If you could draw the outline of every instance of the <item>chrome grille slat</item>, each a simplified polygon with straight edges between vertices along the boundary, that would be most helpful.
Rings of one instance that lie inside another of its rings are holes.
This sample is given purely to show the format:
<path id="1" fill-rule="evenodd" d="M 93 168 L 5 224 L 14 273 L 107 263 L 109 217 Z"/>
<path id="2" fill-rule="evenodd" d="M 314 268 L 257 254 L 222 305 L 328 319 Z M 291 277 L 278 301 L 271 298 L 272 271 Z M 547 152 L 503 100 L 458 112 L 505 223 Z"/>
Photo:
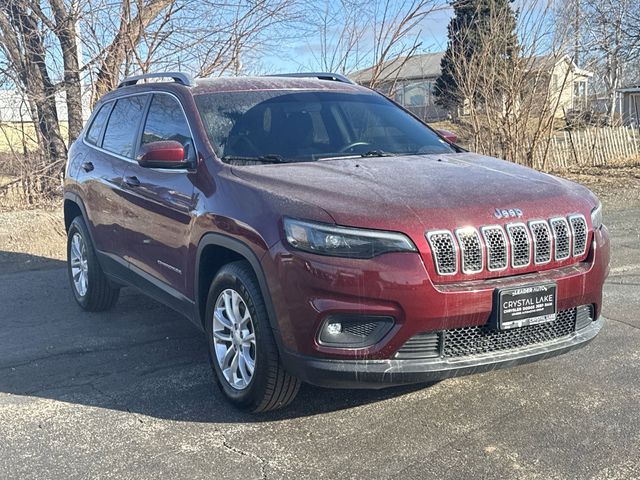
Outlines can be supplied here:
<path id="1" fill-rule="evenodd" d="M 430 247 L 437 275 L 455 275 L 459 272 L 466 274 L 477 274 L 484 271 L 497 272 L 508 268 L 519 269 L 533 265 L 546 265 L 553 261 L 557 262 L 566 260 L 571 257 L 582 257 L 587 251 L 589 230 L 585 215 L 574 214 L 566 217 L 559 216 L 548 219 L 531 220 L 526 224 L 522 222 L 509 223 L 505 225 L 492 225 L 482 226 L 478 229 L 474 227 L 466 227 L 453 230 L 440 230 L 430 231 L 425 234 Z"/>
<path id="2" fill-rule="evenodd" d="M 427 239 L 431 248 L 438 275 L 453 275 L 457 273 L 457 247 L 451 232 L 447 230 L 441 230 L 427 233 Z"/>
<path id="3" fill-rule="evenodd" d="M 553 233 L 555 249 L 554 257 L 556 261 L 564 260 L 570 257 L 571 253 L 571 235 L 566 217 L 556 217 L 549 220 Z"/>
<path id="4" fill-rule="evenodd" d="M 571 233 L 573 238 L 573 256 L 576 257 L 582 256 L 586 252 L 587 238 L 587 226 L 585 217 L 582 215 L 573 215 L 569 217 L 569 221 L 571 229 Z"/>
<path id="5" fill-rule="evenodd" d="M 529 221 L 529 227 L 531 231 L 534 245 L 534 264 L 539 265 L 549 263 L 551 260 L 552 250 L 551 233 L 548 224 L 545 220 Z"/>
<path id="6" fill-rule="evenodd" d="M 511 266 L 514 268 L 523 268 L 529 265 L 531 261 L 531 240 L 528 229 L 524 223 L 513 223 L 506 226 L 507 232 L 511 246 Z"/>
<path id="7" fill-rule="evenodd" d="M 478 273 L 483 270 L 483 248 L 478 231 L 474 228 L 465 228 L 456 230 L 456 236 L 459 244 L 461 255 L 461 264 L 462 272 L 466 274 Z"/>
<path id="8" fill-rule="evenodd" d="M 482 227 L 481 229 L 487 253 L 487 267 L 489 271 L 496 271 L 505 270 L 508 265 L 508 252 L 506 235 L 502 227 L 498 225 Z"/>

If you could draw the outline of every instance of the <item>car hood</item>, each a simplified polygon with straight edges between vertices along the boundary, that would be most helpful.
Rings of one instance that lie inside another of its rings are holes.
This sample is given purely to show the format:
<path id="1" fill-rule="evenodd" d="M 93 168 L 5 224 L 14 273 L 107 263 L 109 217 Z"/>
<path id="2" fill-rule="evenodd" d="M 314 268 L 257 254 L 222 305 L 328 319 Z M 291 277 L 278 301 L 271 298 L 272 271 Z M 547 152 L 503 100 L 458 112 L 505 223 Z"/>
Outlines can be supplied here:
<path id="1" fill-rule="evenodd" d="M 346 158 L 304 163 L 233 167 L 235 175 L 275 194 L 321 207 L 339 224 L 391 230 L 407 231 L 407 223 L 420 229 L 455 228 L 459 226 L 498 223 L 494 209 L 520 209 L 523 213 L 522 220 L 578 213 L 587 214 L 596 201 L 592 193 L 580 185 L 509 162 L 471 153 L 370 158 Z"/>

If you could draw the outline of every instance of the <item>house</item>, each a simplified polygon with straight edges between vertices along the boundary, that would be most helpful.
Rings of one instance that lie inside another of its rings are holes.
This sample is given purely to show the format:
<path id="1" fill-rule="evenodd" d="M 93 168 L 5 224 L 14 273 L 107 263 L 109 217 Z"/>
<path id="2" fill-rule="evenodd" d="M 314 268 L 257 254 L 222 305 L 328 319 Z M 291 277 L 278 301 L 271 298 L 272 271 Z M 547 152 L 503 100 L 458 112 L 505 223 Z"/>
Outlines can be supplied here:
<path id="1" fill-rule="evenodd" d="M 450 113 L 435 104 L 434 87 L 436 79 L 440 76 L 441 69 L 440 64 L 445 52 L 438 52 L 415 55 L 410 57 L 397 57 L 383 64 L 378 78 L 382 79 L 377 88 L 383 93 L 389 96 L 403 106 L 422 118 L 432 121 L 440 120 L 448 117 Z M 364 85 L 369 85 L 375 73 L 373 67 L 354 72 L 350 77 L 354 82 Z"/>
<path id="2" fill-rule="evenodd" d="M 441 61 L 445 52 L 437 52 L 416 55 L 409 57 L 397 57 L 383 64 L 378 75 L 379 81 L 376 88 L 422 118 L 431 121 L 437 121 L 448 117 L 452 114 L 435 104 L 434 85 L 441 72 Z M 588 80 L 593 74 L 578 67 L 568 55 L 558 56 L 549 56 L 534 57 L 531 66 L 532 71 L 542 72 L 546 78 L 544 84 L 549 86 L 549 100 L 559 100 L 556 116 L 563 117 L 569 110 L 580 110 L 587 107 Z M 376 70 L 372 67 L 355 72 L 349 77 L 357 83 L 368 86 L 371 82 Z"/>
<path id="3" fill-rule="evenodd" d="M 622 119 L 625 125 L 629 125 L 637 127 L 640 127 L 640 85 L 635 86 L 628 86 L 618 90 L 619 97 L 619 111 Z"/>
<path id="4" fill-rule="evenodd" d="M 548 55 L 535 57 L 532 64 L 532 71 L 540 72 L 545 75 L 545 82 L 540 82 L 544 85 L 548 85 L 550 105 L 557 106 L 554 115 L 560 119 L 573 112 L 580 112 L 588 109 L 588 83 L 593 73 L 578 67 L 569 55 Z"/>

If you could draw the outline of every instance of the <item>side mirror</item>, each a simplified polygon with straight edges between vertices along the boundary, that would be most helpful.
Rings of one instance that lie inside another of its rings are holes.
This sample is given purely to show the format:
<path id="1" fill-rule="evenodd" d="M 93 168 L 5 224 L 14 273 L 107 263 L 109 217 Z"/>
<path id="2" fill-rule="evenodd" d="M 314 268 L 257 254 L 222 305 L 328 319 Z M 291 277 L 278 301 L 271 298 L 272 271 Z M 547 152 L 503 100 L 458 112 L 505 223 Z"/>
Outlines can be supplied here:
<path id="1" fill-rule="evenodd" d="M 140 166 L 150 168 L 164 168 L 168 169 L 187 168 L 189 163 L 185 158 L 185 150 L 182 144 L 176 141 L 170 140 L 166 141 L 158 141 L 149 143 L 141 146 L 138 157 L 138 162 Z"/>
<path id="2" fill-rule="evenodd" d="M 455 133 L 447 130 L 442 129 L 438 129 L 437 132 L 449 142 L 452 143 L 456 143 L 458 137 Z"/>

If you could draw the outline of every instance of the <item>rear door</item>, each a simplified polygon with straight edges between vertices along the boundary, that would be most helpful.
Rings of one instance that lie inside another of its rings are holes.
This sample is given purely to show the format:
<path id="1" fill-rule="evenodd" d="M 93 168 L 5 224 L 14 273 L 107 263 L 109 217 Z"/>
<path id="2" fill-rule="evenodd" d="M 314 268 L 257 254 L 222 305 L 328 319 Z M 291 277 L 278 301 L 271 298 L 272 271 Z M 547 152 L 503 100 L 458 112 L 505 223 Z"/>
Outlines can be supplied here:
<path id="1" fill-rule="evenodd" d="M 82 185 L 84 192 L 84 204 L 87 212 L 89 227 L 92 233 L 95 248 L 100 252 L 112 256 L 120 255 L 119 242 L 123 218 L 121 205 L 122 191 L 122 179 L 127 163 L 127 158 L 107 150 L 110 140 L 104 141 L 106 134 L 109 140 L 114 137 L 114 131 L 126 122 L 132 122 L 127 127 L 129 131 L 138 129 L 142 112 L 140 105 L 128 112 L 125 104 L 132 102 L 120 100 L 113 100 L 99 105 L 83 138 L 83 143 L 88 147 L 74 174 Z"/>
<path id="2" fill-rule="evenodd" d="M 123 178 L 127 165 L 134 160 L 135 146 L 144 110 L 149 98 L 149 94 L 141 94 L 118 98 L 114 101 L 106 124 L 101 135 L 100 142 L 95 145 L 96 149 L 95 156 L 97 161 L 93 162 L 97 175 L 101 179 L 100 192 L 95 188 L 93 192 L 96 198 L 88 198 L 93 210 L 89 215 L 96 220 L 96 247 L 104 253 L 108 254 L 116 260 L 122 260 L 126 251 L 126 246 L 122 241 L 125 225 L 123 202 Z"/>
<path id="3" fill-rule="evenodd" d="M 124 187 L 126 227 L 125 240 L 127 247 L 127 258 L 133 270 L 152 281 L 159 281 L 186 295 L 186 269 L 190 235 L 190 227 L 195 200 L 191 174 L 185 169 L 144 168 L 134 162 L 128 164 L 124 177 Z M 177 98 L 170 93 L 154 93 L 148 107 L 140 136 L 139 146 L 157 141 L 172 140 L 180 142 L 185 147 L 185 156 L 195 163 L 196 155 L 190 129 L 182 107 Z"/>

